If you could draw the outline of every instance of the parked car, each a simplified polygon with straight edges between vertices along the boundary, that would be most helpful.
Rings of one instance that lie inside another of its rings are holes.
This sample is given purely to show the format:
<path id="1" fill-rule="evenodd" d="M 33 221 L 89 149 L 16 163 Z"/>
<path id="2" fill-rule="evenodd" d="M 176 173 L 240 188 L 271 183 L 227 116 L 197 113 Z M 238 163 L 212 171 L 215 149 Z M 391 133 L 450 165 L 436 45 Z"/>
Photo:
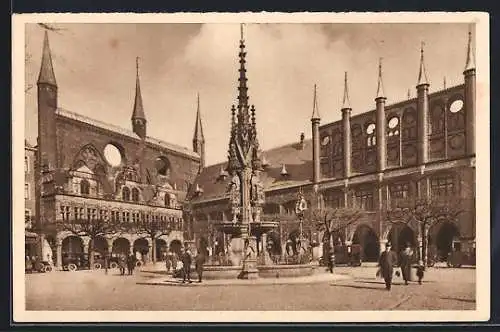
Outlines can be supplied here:
<path id="1" fill-rule="evenodd" d="M 53 269 L 52 265 L 47 261 L 34 260 L 30 259 L 26 259 L 25 262 L 25 273 L 34 273 L 32 272 L 46 273 L 51 272 Z"/>

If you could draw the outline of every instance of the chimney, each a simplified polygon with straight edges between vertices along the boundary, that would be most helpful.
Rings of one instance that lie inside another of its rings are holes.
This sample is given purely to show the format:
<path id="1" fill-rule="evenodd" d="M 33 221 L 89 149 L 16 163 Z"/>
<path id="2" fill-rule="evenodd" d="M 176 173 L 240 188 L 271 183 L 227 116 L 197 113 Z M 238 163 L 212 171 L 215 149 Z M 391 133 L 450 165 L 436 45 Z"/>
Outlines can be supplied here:
<path id="1" fill-rule="evenodd" d="M 302 150 L 304 149 L 305 144 L 304 140 L 305 142 L 305 135 L 303 131 L 300 135 L 300 140 L 299 149 Z"/>

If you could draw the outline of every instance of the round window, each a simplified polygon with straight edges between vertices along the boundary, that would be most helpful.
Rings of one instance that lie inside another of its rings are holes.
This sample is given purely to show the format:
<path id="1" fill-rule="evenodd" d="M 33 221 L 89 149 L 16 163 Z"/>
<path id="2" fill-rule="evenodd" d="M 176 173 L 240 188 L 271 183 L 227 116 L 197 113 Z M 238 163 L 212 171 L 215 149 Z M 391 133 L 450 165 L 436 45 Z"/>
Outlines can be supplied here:
<path id="1" fill-rule="evenodd" d="M 366 133 L 370 135 L 373 134 L 373 133 L 375 129 L 375 124 L 372 123 L 368 125 L 366 129 Z"/>
<path id="2" fill-rule="evenodd" d="M 461 99 L 456 99 L 450 106 L 450 110 L 452 113 L 456 113 L 462 110 L 463 108 L 464 103 L 463 102 Z"/>
<path id="3" fill-rule="evenodd" d="M 397 127 L 399 123 L 399 119 L 396 117 L 394 117 L 390 119 L 388 125 L 390 129 L 393 129 Z"/>
<path id="4" fill-rule="evenodd" d="M 116 146 L 112 144 L 107 144 L 104 150 L 104 156 L 106 160 L 111 166 L 115 167 L 120 165 L 122 160 L 122 157 L 120 151 Z"/>
<path id="5" fill-rule="evenodd" d="M 325 145 L 324 146 L 329 144 L 330 140 L 330 138 L 331 137 L 327 136 L 323 138 L 321 143 L 323 144 L 321 145 Z"/>

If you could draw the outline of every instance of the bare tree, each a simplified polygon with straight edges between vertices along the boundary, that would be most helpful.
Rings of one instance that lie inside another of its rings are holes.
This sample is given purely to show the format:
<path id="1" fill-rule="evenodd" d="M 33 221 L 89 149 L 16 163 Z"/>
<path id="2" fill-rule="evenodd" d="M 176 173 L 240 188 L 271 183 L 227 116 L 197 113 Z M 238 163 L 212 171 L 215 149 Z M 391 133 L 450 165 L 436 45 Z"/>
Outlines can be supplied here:
<path id="1" fill-rule="evenodd" d="M 100 236 L 104 237 L 120 232 L 119 223 L 105 218 L 93 218 L 91 217 L 67 219 L 63 217 L 62 221 L 58 223 L 58 229 L 72 233 L 74 235 L 81 237 L 88 237 L 90 240 L 88 251 L 90 268 L 92 269 L 94 264 L 94 260 L 95 240 Z"/>
<path id="2" fill-rule="evenodd" d="M 465 211 L 464 207 L 465 205 L 463 201 L 455 197 L 447 197 L 440 199 L 432 198 L 424 199 L 413 199 L 401 200 L 396 203 L 394 208 L 386 210 L 386 220 L 391 223 L 401 223 L 410 224 L 415 223 L 418 231 L 419 243 L 419 258 L 426 267 L 427 261 L 428 240 L 429 230 L 438 223 L 442 221 L 447 221 L 452 222 L 457 220 L 460 214 Z"/>
<path id="3" fill-rule="evenodd" d="M 324 242 L 329 244 L 335 240 L 333 237 L 338 236 L 345 235 L 350 226 L 354 224 L 362 217 L 363 213 L 362 210 L 346 208 L 335 209 L 331 208 L 325 208 L 321 209 L 312 209 L 306 214 L 305 218 L 310 220 L 311 224 L 315 226 L 318 231 L 325 233 L 323 238 Z"/>

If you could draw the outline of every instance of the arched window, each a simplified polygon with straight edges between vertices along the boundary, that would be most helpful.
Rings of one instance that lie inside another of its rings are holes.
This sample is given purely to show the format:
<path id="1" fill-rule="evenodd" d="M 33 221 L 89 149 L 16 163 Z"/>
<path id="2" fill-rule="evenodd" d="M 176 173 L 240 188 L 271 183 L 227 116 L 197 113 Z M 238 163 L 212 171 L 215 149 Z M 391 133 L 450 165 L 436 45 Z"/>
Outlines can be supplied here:
<path id="1" fill-rule="evenodd" d="M 366 136 L 367 134 L 366 143 L 367 147 L 372 147 L 376 145 L 376 137 L 375 132 L 376 126 L 374 123 L 370 123 L 366 125 Z"/>
<path id="2" fill-rule="evenodd" d="M 130 189 L 127 187 L 123 187 L 122 192 L 122 199 L 125 201 L 129 201 L 130 199 Z"/>
<path id="3" fill-rule="evenodd" d="M 83 195 L 89 195 L 90 191 L 90 184 L 87 179 L 82 179 L 80 183 L 80 193 Z"/>
<path id="4" fill-rule="evenodd" d="M 448 129 L 450 132 L 455 131 L 462 131 L 465 127 L 465 120 L 464 103 L 462 99 L 458 98 L 453 100 L 449 105 L 449 111 L 447 112 L 448 116 Z"/>
<path id="5" fill-rule="evenodd" d="M 431 135 L 439 135 L 444 133 L 445 126 L 444 119 L 445 121 L 444 115 L 445 117 L 444 109 L 442 104 L 437 104 L 432 108 L 430 120 L 430 125 L 429 129 Z"/>
<path id="6" fill-rule="evenodd" d="M 405 140 L 416 139 L 417 137 L 417 122 L 416 113 L 414 109 L 413 108 L 409 108 L 404 111 L 403 118 L 403 139 Z"/>
<path id="7" fill-rule="evenodd" d="M 399 136 L 400 130 L 400 124 L 399 119 L 397 116 L 393 116 L 389 118 L 387 124 L 388 126 L 387 131 L 387 135 L 391 138 Z"/>
<path id="8" fill-rule="evenodd" d="M 139 201 L 139 190 L 137 188 L 133 188 L 132 191 L 132 201 L 137 202 Z"/>

